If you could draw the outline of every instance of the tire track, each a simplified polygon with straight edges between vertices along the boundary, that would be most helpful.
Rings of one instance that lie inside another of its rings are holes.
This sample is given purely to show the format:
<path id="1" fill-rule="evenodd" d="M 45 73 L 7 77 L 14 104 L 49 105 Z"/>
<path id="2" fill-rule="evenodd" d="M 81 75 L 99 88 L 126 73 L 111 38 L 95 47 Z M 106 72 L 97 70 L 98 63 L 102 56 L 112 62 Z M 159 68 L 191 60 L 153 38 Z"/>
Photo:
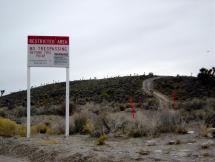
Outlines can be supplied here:
<path id="1" fill-rule="evenodd" d="M 142 88 L 145 93 L 150 96 L 154 96 L 159 102 L 159 108 L 162 109 L 167 109 L 167 108 L 169 109 L 171 107 L 172 101 L 165 95 L 155 90 L 154 91 L 154 87 L 153 83 L 155 79 L 156 80 L 161 78 L 163 77 L 152 77 L 154 78 L 150 78 L 143 81 L 143 83 Z"/>

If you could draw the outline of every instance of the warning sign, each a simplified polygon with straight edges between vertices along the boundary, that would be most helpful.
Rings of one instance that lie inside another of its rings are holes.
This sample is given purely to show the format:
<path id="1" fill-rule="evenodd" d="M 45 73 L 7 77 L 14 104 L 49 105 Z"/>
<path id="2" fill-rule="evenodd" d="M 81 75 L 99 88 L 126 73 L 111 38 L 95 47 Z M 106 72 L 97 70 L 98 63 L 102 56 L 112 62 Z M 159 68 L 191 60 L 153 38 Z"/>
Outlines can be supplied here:
<path id="1" fill-rule="evenodd" d="M 63 36 L 28 36 L 28 66 L 31 67 L 69 67 L 69 37 Z"/>

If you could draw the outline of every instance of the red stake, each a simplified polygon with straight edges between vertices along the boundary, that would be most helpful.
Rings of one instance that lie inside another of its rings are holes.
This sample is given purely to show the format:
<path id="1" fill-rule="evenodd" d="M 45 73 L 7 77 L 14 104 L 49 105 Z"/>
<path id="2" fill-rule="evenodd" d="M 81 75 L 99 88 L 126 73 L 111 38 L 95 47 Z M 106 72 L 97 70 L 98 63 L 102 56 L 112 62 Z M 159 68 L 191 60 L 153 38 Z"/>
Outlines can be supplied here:
<path id="1" fill-rule="evenodd" d="M 172 93 L 173 105 L 172 105 L 174 110 L 176 110 L 176 92 L 174 90 Z"/>
<path id="2" fill-rule="evenodd" d="M 133 101 L 131 95 L 129 99 L 129 100 L 132 111 L 131 110 L 132 114 L 132 118 L 135 119 L 135 109 Z"/>

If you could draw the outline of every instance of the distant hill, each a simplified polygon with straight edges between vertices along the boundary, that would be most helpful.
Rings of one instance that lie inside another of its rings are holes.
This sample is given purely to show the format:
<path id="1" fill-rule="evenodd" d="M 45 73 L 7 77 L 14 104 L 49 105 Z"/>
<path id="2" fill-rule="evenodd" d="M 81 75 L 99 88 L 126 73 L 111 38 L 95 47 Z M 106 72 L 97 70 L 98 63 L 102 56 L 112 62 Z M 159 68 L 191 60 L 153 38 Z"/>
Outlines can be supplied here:
<path id="1" fill-rule="evenodd" d="M 70 81 L 70 101 L 75 104 L 85 105 L 88 102 L 102 103 L 100 102 L 108 102 L 127 103 L 129 99 L 129 96 L 132 96 L 134 101 L 138 102 L 139 97 L 145 94 L 142 94 L 142 81 L 152 76 L 146 76 L 142 75 L 140 76 L 131 76 L 117 77 L 105 79 L 94 80 L 90 80 Z M 32 88 L 31 93 L 31 105 L 37 107 L 54 105 L 58 105 L 64 103 L 65 99 L 65 82 L 59 83 L 51 84 L 35 88 Z M 1 97 L 0 98 L 0 107 L 8 107 L 10 110 L 18 106 L 22 106 L 26 107 L 26 91 L 17 92 Z"/>

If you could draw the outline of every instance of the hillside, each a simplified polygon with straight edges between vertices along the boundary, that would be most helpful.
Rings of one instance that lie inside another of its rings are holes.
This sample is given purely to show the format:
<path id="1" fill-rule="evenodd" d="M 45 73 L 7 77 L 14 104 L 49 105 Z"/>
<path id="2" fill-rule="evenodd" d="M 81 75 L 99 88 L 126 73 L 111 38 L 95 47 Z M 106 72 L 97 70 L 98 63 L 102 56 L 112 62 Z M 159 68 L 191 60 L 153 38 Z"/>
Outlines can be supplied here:
<path id="1" fill-rule="evenodd" d="M 88 103 L 93 103 L 97 104 L 104 103 L 112 103 L 113 108 L 116 104 L 126 105 L 129 101 L 129 97 L 132 96 L 134 102 L 139 102 L 139 98 L 141 97 L 148 98 L 142 91 L 142 84 L 143 80 L 148 78 L 152 76 L 141 76 L 129 76 L 110 78 L 107 79 L 71 81 L 70 84 L 70 100 L 71 114 L 76 105 L 84 105 Z M 64 115 L 65 91 L 65 82 L 60 83 L 56 83 L 34 88 L 31 89 L 31 95 L 32 115 L 39 115 L 43 114 L 50 115 Z M 8 95 L 4 96 L 0 98 L 0 116 L 13 117 L 25 116 L 26 112 L 26 91 L 19 91 L 21 92 L 12 93 Z"/>
<path id="2" fill-rule="evenodd" d="M 192 99 L 193 98 L 197 98 L 201 99 L 206 98 L 215 98 L 215 86 L 213 85 L 207 84 L 203 84 L 198 78 L 194 77 L 187 77 L 180 76 L 176 77 L 165 77 L 155 80 L 154 84 L 154 88 L 158 91 L 170 97 L 172 97 L 173 90 L 174 92 L 175 90 L 177 100 L 183 101 Z"/>
<path id="3" fill-rule="evenodd" d="M 126 76 L 124 77 L 119 77 L 106 79 L 94 80 L 90 80 L 70 81 L 70 100 L 77 104 L 84 104 L 87 102 L 93 102 L 100 103 L 104 101 L 113 102 L 118 102 L 123 103 L 128 101 L 129 96 L 133 97 L 134 101 L 138 101 L 138 97 L 142 94 L 141 87 L 142 89 L 142 81 L 150 76 Z M 40 106 L 44 104 L 56 105 L 60 103 L 64 102 L 65 94 L 65 82 L 60 83 L 51 84 L 44 86 L 39 87 L 31 89 L 31 104 L 36 106 Z M 7 106 L 12 108 L 15 106 L 26 106 L 26 91 L 19 91 L 21 92 L 12 93 L 8 95 L 4 96 L 0 98 L 0 107 Z"/>
<path id="4" fill-rule="evenodd" d="M 129 99 L 131 95 L 135 104 L 135 108 L 139 108 L 155 110 L 162 107 L 157 98 L 143 92 L 142 86 L 143 81 L 153 76 L 150 75 L 145 76 L 128 76 L 94 80 L 90 80 L 70 81 L 70 115 L 83 109 L 90 109 L 91 112 L 102 112 L 103 110 L 113 112 L 123 111 L 130 108 Z M 207 123 L 215 125 L 214 119 L 215 111 L 214 105 L 215 91 L 215 87 L 211 85 L 206 85 L 202 83 L 196 77 L 158 77 L 160 78 L 153 81 L 153 85 L 154 89 L 170 98 L 171 101 L 173 91 L 177 92 L 176 93 L 177 106 L 176 108 L 181 110 L 185 120 L 189 120 L 202 119 L 208 122 Z M 56 115 L 65 116 L 65 83 L 56 83 L 34 88 L 32 88 L 31 99 L 31 106 L 32 104 L 31 113 L 33 115 Z M 7 95 L 0 98 L 0 116 L 16 120 L 18 123 L 20 118 L 26 116 L 26 91 L 21 91 Z"/>
<path id="5" fill-rule="evenodd" d="M 52 84 L 35 88 L 32 89 L 31 126 L 31 139 L 22 138 L 26 136 L 26 91 L 16 92 L 0 98 L 0 141 L 0 152 L 4 155 L 15 158 L 17 157 L 39 162 L 50 161 L 60 161 L 64 162 L 71 161 L 108 161 L 106 162 L 134 161 L 214 161 L 214 156 L 213 154 L 215 147 L 214 141 L 208 139 L 215 137 L 215 129 L 210 127 L 215 127 L 215 101 L 213 94 L 213 87 L 206 87 L 195 78 L 191 77 L 168 77 L 136 76 L 127 76 L 97 80 L 88 80 L 74 81 L 70 82 L 70 101 L 69 137 L 64 138 L 65 118 L 64 119 L 65 111 L 64 101 L 65 95 L 65 83 Z M 177 107 L 173 111 L 172 107 L 162 103 L 157 93 L 171 97 L 171 94 L 175 89 L 177 96 Z M 135 112 L 131 107 L 129 100 L 130 96 L 133 97 Z M 214 130 L 214 132 L 208 132 L 208 130 Z M 200 92 L 197 87 L 201 88 Z"/>

